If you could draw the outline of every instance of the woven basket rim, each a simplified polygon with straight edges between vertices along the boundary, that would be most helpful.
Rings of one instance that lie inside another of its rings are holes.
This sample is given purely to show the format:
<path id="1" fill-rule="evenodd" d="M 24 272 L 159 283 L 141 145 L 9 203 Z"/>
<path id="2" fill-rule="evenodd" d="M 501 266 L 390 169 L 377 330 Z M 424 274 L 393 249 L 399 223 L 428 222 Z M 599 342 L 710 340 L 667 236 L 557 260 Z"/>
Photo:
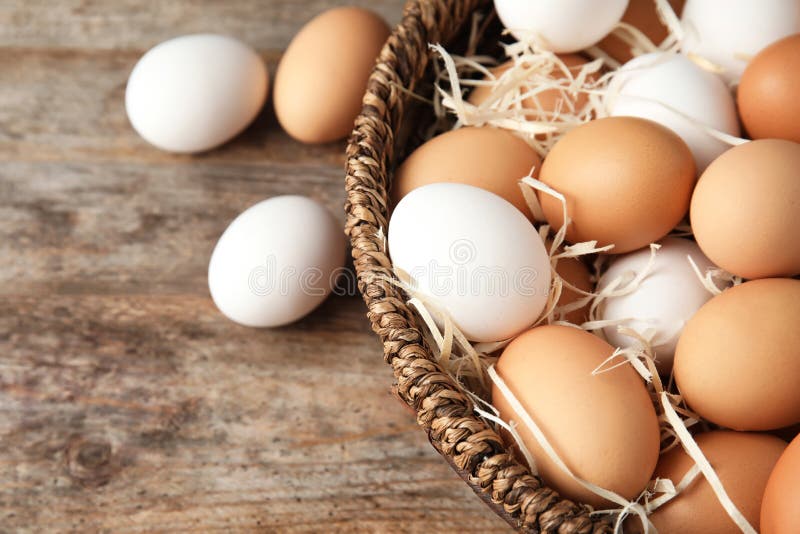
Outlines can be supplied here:
<path id="1" fill-rule="evenodd" d="M 590 516 L 590 508 L 562 498 L 515 458 L 495 431 L 474 413 L 472 402 L 454 380 L 438 366 L 422 334 L 417 316 L 409 307 L 401 290 L 384 280 L 395 279 L 386 249 L 385 232 L 388 226 L 388 197 L 389 171 L 395 163 L 395 139 L 404 117 L 404 107 L 409 97 L 397 87 L 412 90 L 423 77 L 430 57 L 428 42 L 440 42 L 446 46 L 469 22 L 474 11 L 491 7 L 491 0 L 411 0 L 405 5 L 402 21 L 394 29 L 381 52 L 369 80 L 362 108 L 347 146 L 346 173 L 346 232 L 350 239 L 359 289 L 366 303 L 372 328 L 382 341 L 385 359 L 393 368 L 396 394 L 416 412 L 418 422 L 426 432 L 432 445 L 485 503 L 512 526 L 524 532 L 557 532 L 562 534 L 611 532 L 610 525 L 604 517 Z"/>

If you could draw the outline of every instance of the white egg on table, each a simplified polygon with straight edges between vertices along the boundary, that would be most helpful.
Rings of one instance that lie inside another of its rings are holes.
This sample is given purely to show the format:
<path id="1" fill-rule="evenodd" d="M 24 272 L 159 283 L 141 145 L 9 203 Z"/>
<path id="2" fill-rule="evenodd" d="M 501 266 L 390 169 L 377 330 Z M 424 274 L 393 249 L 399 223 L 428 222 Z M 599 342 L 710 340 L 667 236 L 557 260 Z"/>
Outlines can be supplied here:
<path id="1" fill-rule="evenodd" d="M 768 45 L 784 37 L 800 32 L 800 3 L 796 0 L 737 0 L 733 1 L 713 0 L 687 0 L 682 13 L 681 22 L 685 35 L 681 46 L 682 52 L 699 56 L 724 69 L 722 75 L 728 82 L 737 83 L 749 60 Z"/>
<path id="2" fill-rule="evenodd" d="M 157 45 L 142 56 L 131 72 L 126 89 L 125 102 L 128 117 L 135 130 L 147 141 L 157 147 L 170 152 L 193 153 L 209 150 L 226 142 L 246 128 L 255 118 L 264 105 L 268 88 L 268 74 L 264 63 L 255 51 L 240 41 L 227 36 L 211 34 L 195 34 L 174 38 Z"/>
<path id="3" fill-rule="evenodd" d="M 652 268 L 638 286 L 630 293 L 606 299 L 600 304 L 598 320 L 615 320 L 642 335 L 654 334 L 652 346 L 659 369 L 666 374 L 671 370 L 676 344 L 685 324 L 703 304 L 714 296 L 704 287 L 688 260 L 689 255 L 703 274 L 714 266 L 693 241 L 683 238 L 667 237 L 660 241 L 661 247 L 657 252 Z M 625 280 L 642 273 L 646 269 L 651 257 L 651 251 L 648 247 L 615 258 L 613 262 L 598 282 L 598 292 L 602 291 L 618 278 Z M 620 333 L 616 325 L 604 327 L 603 332 L 610 344 L 619 347 L 637 347 L 641 344 L 634 338 Z"/>
<path id="4" fill-rule="evenodd" d="M 692 152 L 699 174 L 724 151 L 730 148 L 729 144 L 711 135 L 703 126 L 737 137 L 740 131 L 734 99 L 724 81 L 717 75 L 703 69 L 686 57 L 680 54 L 655 52 L 639 56 L 626 63 L 613 78 L 605 99 L 606 110 L 612 116 L 633 116 L 652 120 L 671 129 L 684 140 Z"/>
<path id="5" fill-rule="evenodd" d="M 495 9 L 501 22 L 519 40 L 533 39 L 544 48 L 557 53 L 566 53 L 575 52 L 589 47 L 597 43 L 610 33 L 621 19 L 628 4 L 628 0 L 494 0 Z"/>
<path id="6" fill-rule="evenodd" d="M 254 205 L 243 212 L 229 225 L 220 238 L 211 256 L 208 271 L 208 280 L 211 296 L 222 313 L 235 322 L 251 327 L 273 327 L 291 323 L 305 316 L 322 303 L 331 291 L 345 261 L 345 240 L 340 225 L 326 208 L 316 201 L 304 196 L 286 195 L 271 198 Z"/>
<path id="7" fill-rule="evenodd" d="M 551 282 L 550 261 L 542 240 L 528 219 L 510 203 L 497 195 L 476 187 L 454 183 L 436 183 L 420 187 L 407 194 L 396 206 L 389 224 L 388 245 L 393 265 L 408 274 L 417 290 L 447 312 L 457 327 L 472 341 L 497 341 L 512 337 L 530 326 L 540 315 L 546 303 Z"/>

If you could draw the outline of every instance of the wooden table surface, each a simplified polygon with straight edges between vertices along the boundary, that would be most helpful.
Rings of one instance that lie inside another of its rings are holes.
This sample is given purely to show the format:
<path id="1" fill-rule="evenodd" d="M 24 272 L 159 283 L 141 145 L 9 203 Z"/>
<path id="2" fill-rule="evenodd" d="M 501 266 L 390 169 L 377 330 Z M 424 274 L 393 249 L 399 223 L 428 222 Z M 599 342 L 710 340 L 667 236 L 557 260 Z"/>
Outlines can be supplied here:
<path id="1" fill-rule="evenodd" d="M 240 0 L 84 1 L 0 0 L 0 532 L 268 531 L 275 532 L 508 532 L 506 525 L 481 503 L 432 449 L 411 415 L 388 393 L 392 378 L 358 296 L 334 297 L 301 323 L 275 330 L 246 329 L 229 322 L 214 308 L 206 284 L 207 261 L 218 236 L 239 212 L 258 201 L 276 194 L 303 193 L 322 200 L 343 220 L 343 143 L 308 147 L 293 142 L 278 128 L 270 104 L 246 133 L 222 148 L 197 157 L 169 155 L 148 145 L 130 128 L 122 105 L 127 77 L 142 52 L 161 41 L 185 33 L 208 31 L 238 36 L 261 52 L 273 73 L 280 52 L 303 22 L 335 1 L 323 0 Z M 402 0 L 365 1 L 393 23 L 399 20 Z"/>

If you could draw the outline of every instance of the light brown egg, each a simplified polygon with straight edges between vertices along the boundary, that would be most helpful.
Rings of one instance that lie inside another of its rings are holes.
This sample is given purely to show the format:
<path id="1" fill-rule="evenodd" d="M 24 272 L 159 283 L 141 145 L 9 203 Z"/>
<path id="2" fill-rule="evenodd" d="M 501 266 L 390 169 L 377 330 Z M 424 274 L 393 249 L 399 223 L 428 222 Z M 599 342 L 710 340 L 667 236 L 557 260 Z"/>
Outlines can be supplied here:
<path id="1" fill-rule="evenodd" d="M 770 138 L 785 139 L 800 143 L 800 34 L 796 34 L 775 42 L 757 54 L 747 66 L 741 78 L 737 93 L 737 97 L 739 113 L 746 130 L 753 139 Z"/>
<path id="2" fill-rule="evenodd" d="M 482 188 L 498 195 L 510 202 L 529 218 L 533 218 L 519 186 L 519 181 L 533 169 L 538 173 L 541 161 L 537 153 L 524 141 L 508 131 L 490 127 L 468 127 L 449 131 L 433 138 L 416 149 L 397 170 L 393 184 L 392 197 L 395 204 L 412 190 L 427 184 L 441 182 L 461 183 Z"/>
<path id="3" fill-rule="evenodd" d="M 797 381 L 800 375 L 800 281 L 789 279 L 762 279 L 750 281 L 726 290 L 703 305 L 687 323 L 677 345 L 674 366 L 675 382 L 688 405 L 705 419 L 719 425 L 738 430 L 765 430 L 781 428 L 800 422 L 800 388 Z"/>
<path id="4" fill-rule="evenodd" d="M 530 97 L 523 100 L 522 106 L 527 109 L 540 109 L 544 111 L 553 111 L 557 109 L 560 101 L 566 98 L 572 103 L 576 109 L 580 109 L 588 103 L 588 95 L 580 94 L 574 98 L 556 89 L 551 89 L 537 94 L 536 98 Z M 577 54 L 562 54 L 558 56 L 569 70 L 573 77 L 578 75 L 582 67 L 588 62 L 586 58 Z M 468 101 L 477 106 L 491 95 L 491 87 L 485 86 L 477 86 L 469 95 Z M 497 79 L 513 65 L 512 60 L 490 70 Z M 566 78 L 565 74 L 559 69 L 555 69 L 549 74 L 555 79 L 562 79 Z M 588 80 L 595 80 L 597 75 L 589 75 Z"/>
<path id="5" fill-rule="evenodd" d="M 534 328 L 519 336 L 504 350 L 497 363 L 497 372 L 527 412 L 542 430 L 559 456 L 576 475 L 628 498 L 636 497 L 649 481 L 657 460 L 659 447 L 659 429 L 655 411 L 642 380 L 630 366 L 621 366 L 609 372 L 591 374 L 615 350 L 609 344 L 587 332 L 573 327 L 548 325 Z M 533 456 L 544 481 L 568 498 L 598 506 L 608 506 L 606 501 L 581 487 L 548 458 L 525 425 L 518 427 L 523 440 Z M 495 384 L 491 400 L 504 420 L 521 421 Z"/>
<path id="6" fill-rule="evenodd" d="M 567 238 L 571 243 L 596 240 L 600 246 L 615 244 L 611 252 L 617 254 L 631 251 L 657 241 L 669 232 L 685 215 L 695 180 L 695 163 L 687 145 L 672 131 L 652 121 L 631 117 L 613 117 L 590 121 L 570 131 L 556 143 L 543 163 L 540 180 L 566 196 L 568 216 L 572 221 L 567 230 Z M 561 202 L 549 195 L 538 194 L 547 220 L 553 228 L 560 228 L 563 223 Z"/>
<path id="7" fill-rule="evenodd" d="M 713 431 L 694 436 L 697 444 L 718 475 L 726 492 L 738 509 L 755 529 L 759 529 L 759 516 L 762 497 L 770 473 L 787 444 L 776 437 L 766 434 L 725 431 Z M 649 518 L 660 534 L 730 534 L 740 531 L 725 511 L 705 478 L 700 474 L 684 491 L 654 512 Z M 665 453 L 660 459 L 654 476 L 669 479 L 676 485 L 695 463 L 679 445 Z"/>
<path id="8" fill-rule="evenodd" d="M 287 133 L 297 140 L 307 143 L 323 143 L 343 138 L 349 134 L 360 111 L 368 79 L 378 54 L 390 32 L 385 21 L 370 11 L 356 7 L 339 7 L 324 12 L 307 23 L 293 39 L 283 56 L 276 71 L 273 95 L 275 109 L 278 120 Z"/>
<path id="9" fill-rule="evenodd" d="M 591 272 L 587 266 L 578 258 L 565 258 L 558 261 L 555 269 L 557 274 L 568 283 L 581 290 L 589 292 L 594 290 L 594 285 Z M 588 320 L 589 302 L 585 306 L 569 312 L 562 318 L 574 324 L 579 325 Z M 584 297 L 585 296 L 564 286 L 559 299 L 557 303 L 557 307 L 562 307 L 572 303 Z M 544 244 L 549 253 L 552 243 L 552 239 L 548 238 Z"/>
<path id="10" fill-rule="evenodd" d="M 762 534 L 797 534 L 800 530 L 800 437 L 796 437 L 785 450 L 774 467 L 767 483 L 762 502 L 760 518 Z"/>
<path id="11" fill-rule="evenodd" d="M 661 22 L 656 12 L 654 0 L 630 0 L 627 8 L 621 21 L 631 25 L 642 31 L 650 40 L 654 44 L 659 45 L 667 36 L 668 32 L 666 27 Z M 622 64 L 633 58 L 629 46 L 615 35 L 610 34 L 597 44 L 603 50 Z M 668 0 L 677 15 L 681 14 L 685 0 Z"/>
<path id="12" fill-rule="evenodd" d="M 765 139 L 745 143 L 726 151 L 709 166 L 699 179 L 691 201 L 690 218 L 696 240 L 703 252 L 718 266 L 734 274 L 747 278 L 761 278 L 800 275 L 800 163 L 800 144 L 785 140 Z"/>

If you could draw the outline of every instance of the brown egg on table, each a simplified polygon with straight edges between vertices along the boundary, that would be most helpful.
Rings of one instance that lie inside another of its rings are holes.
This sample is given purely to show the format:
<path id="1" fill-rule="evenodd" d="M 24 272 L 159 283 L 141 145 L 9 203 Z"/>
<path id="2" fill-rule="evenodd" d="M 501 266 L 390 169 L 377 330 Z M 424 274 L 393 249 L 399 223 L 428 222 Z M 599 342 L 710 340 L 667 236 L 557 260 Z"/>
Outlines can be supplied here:
<path id="1" fill-rule="evenodd" d="M 659 448 L 659 429 L 656 414 L 642 379 L 630 366 L 621 366 L 604 373 L 591 374 L 615 350 L 608 343 L 585 331 L 567 326 L 548 325 L 533 328 L 518 337 L 507 346 L 498 360 L 496 370 L 509 389 L 540 428 L 561 459 L 575 475 L 628 498 L 635 498 L 647 485 L 657 461 Z M 546 483 L 568 498 L 598 506 L 609 506 L 608 502 L 585 489 L 549 459 L 495 383 L 492 393 L 492 402 L 504 420 L 516 422 L 523 441 L 535 460 L 540 475 Z"/>
<path id="2" fill-rule="evenodd" d="M 659 19 L 653 0 L 631 0 L 622 18 L 622 22 L 632 25 L 641 31 L 653 44 L 658 45 L 668 36 L 668 30 Z M 597 46 L 613 58 L 621 63 L 625 63 L 633 57 L 629 46 L 613 33 L 605 37 Z M 680 16 L 685 0 L 669 0 L 669 3 L 677 15 Z"/>
<path id="3" fill-rule="evenodd" d="M 736 430 L 767 430 L 776 429 L 800 422 L 800 388 L 797 381 L 800 376 L 800 280 L 775 278 L 749 281 L 726 290 L 703 305 L 686 324 L 677 346 L 674 364 L 674 379 L 687 405 L 707 421 Z"/>
<path id="4" fill-rule="evenodd" d="M 460 183 L 482 188 L 500 196 L 512 204 L 530 219 L 532 216 L 520 188 L 519 181 L 534 169 L 537 176 L 541 161 L 540 157 L 527 143 L 509 131 L 490 127 L 466 127 L 446 132 L 431 139 L 415 150 L 396 171 L 392 191 L 392 198 L 394 205 L 412 190 L 427 184 L 443 182 Z"/>
<path id="5" fill-rule="evenodd" d="M 612 117 L 590 121 L 571 130 L 557 142 L 543 163 L 540 180 L 565 196 L 567 201 L 567 214 L 571 221 L 567 228 L 567 240 L 573 243 L 594 240 L 601 246 L 615 244 L 610 253 L 619 254 L 638 249 L 662 238 L 685 216 L 695 181 L 695 165 L 691 152 L 683 140 L 670 130 L 652 121 L 631 117 Z M 546 219 L 555 230 L 563 225 L 562 203 L 554 197 L 540 192 L 539 197 Z"/>
<path id="6" fill-rule="evenodd" d="M 796 437 L 785 450 L 774 467 L 767 483 L 761 507 L 760 521 L 762 534 L 795 534 L 800 532 L 800 437 Z"/>
<path id="7" fill-rule="evenodd" d="M 344 138 L 352 131 L 356 117 L 360 111 L 368 79 L 380 51 L 390 32 L 387 23 L 373 12 L 357 7 L 339 7 L 324 12 L 308 22 L 292 40 L 280 61 L 275 77 L 273 96 L 277 118 L 284 130 L 295 139 L 307 143 L 324 143 Z"/>
<path id="8" fill-rule="evenodd" d="M 529 97 L 522 101 L 522 107 L 526 109 L 539 109 L 552 112 L 564 105 L 558 101 L 567 101 L 577 110 L 582 108 L 589 102 L 586 94 L 580 94 L 573 96 L 557 89 L 551 89 L 538 92 L 535 97 Z M 572 76 L 576 77 L 588 60 L 579 54 L 559 54 L 559 58 L 569 70 Z M 476 86 L 467 99 L 473 105 L 479 105 L 491 96 L 492 86 Z M 499 78 L 514 65 L 512 60 L 490 70 L 495 78 Z M 562 70 L 555 68 L 549 74 L 551 78 L 562 80 L 566 78 L 566 74 Z M 596 80 L 597 76 L 593 74 L 588 76 L 588 80 Z M 528 90 L 523 87 L 523 91 Z"/>
<path id="9" fill-rule="evenodd" d="M 748 64 L 741 78 L 737 93 L 737 102 L 740 116 L 746 130 L 753 139 L 776 138 L 789 140 L 800 143 L 800 68 L 800 34 L 796 34 L 775 42 L 757 54 Z"/>
<path id="10" fill-rule="evenodd" d="M 786 447 L 786 443 L 778 438 L 768 434 L 721 431 L 712 431 L 695 436 L 695 441 L 715 471 L 729 497 L 751 526 L 758 530 L 762 496 L 772 469 Z M 728 534 L 740 531 L 719 502 L 711 487 L 701 473 L 689 486 L 671 500 L 654 511 L 649 518 L 660 534 Z M 677 485 L 695 463 L 679 445 L 663 454 L 659 460 L 654 477 L 667 478 Z"/>
<path id="11" fill-rule="evenodd" d="M 784 140 L 764 139 L 744 143 L 729 150 L 713 161 L 699 179 L 691 200 L 690 219 L 695 238 L 702 251 L 719 267 L 744 278 L 761 278 L 800 275 L 800 157 L 800 144 Z"/>

